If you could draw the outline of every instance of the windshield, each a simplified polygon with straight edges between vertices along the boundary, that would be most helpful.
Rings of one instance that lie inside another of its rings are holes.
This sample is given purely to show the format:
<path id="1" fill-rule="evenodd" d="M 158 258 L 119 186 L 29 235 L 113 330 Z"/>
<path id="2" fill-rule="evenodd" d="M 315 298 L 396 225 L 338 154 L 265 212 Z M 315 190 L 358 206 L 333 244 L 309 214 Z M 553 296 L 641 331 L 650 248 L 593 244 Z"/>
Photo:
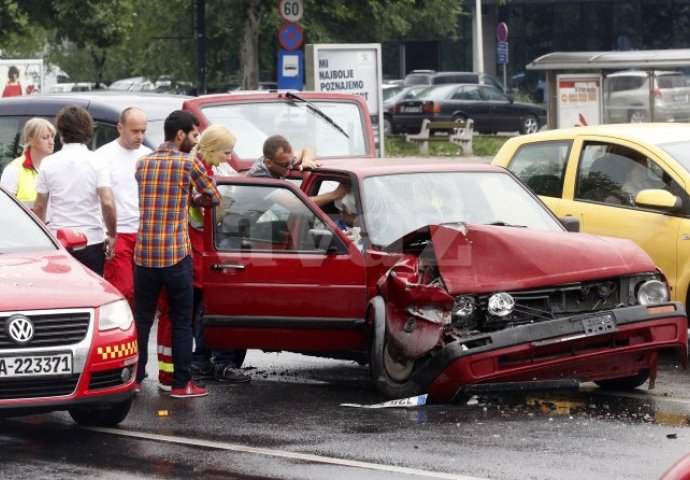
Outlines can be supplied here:
<path id="1" fill-rule="evenodd" d="M 388 175 L 366 178 L 362 184 L 363 210 L 365 223 L 372 245 L 386 246 L 404 235 L 427 225 L 462 222 L 472 224 L 494 224 L 526 227 L 539 230 L 562 231 L 562 226 L 549 214 L 547 209 L 528 193 L 524 186 L 508 173 L 500 172 L 431 172 Z"/>
<path id="2" fill-rule="evenodd" d="M 5 191 L 0 190 L 0 210 L 2 214 L 0 217 L 0 254 L 35 251 L 57 250 L 56 246 L 48 235 L 31 215 L 20 207 Z"/>
<path id="3" fill-rule="evenodd" d="M 329 101 L 312 101 L 312 103 L 346 132 L 347 137 L 326 120 L 317 114 L 303 101 L 270 101 L 236 102 L 230 104 L 216 105 L 209 105 L 202 108 L 203 115 L 211 122 L 224 125 L 236 135 L 238 140 L 235 150 L 241 159 L 252 160 L 262 156 L 263 143 L 269 135 L 280 134 L 287 138 L 295 149 L 312 148 L 318 158 L 336 157 L 367 156 L 367 138 L 365 134 L 365 124 L 358 104 L 351 102 Z"/>

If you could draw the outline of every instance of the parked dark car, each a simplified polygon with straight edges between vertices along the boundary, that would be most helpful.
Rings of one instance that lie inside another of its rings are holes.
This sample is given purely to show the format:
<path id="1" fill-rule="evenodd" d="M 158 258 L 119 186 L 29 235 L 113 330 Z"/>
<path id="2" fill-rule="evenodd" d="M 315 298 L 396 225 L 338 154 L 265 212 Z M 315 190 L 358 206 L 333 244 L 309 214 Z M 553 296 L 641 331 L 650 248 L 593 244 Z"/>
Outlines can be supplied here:
<path id="1" fill-rule="evenodd" d="M 38 96 L 12 97 L 0 100 L 0 171 L 13 159 L 21 154 L 21 131 L 27 120 L 36 116 L 45 118 L 53 122 L 57 113 L 66 106 L 79 105 L 87 109 L 93 117 L 95 122 L 94 134 L 89 148 L 93 150 L 118 137 L 117 125 L 121 111 L 130 106 L 136 106 L 146 113 L 148 120 L 147 132 L 144 142 L 149 148 L 155 148 L 164 140 L 163 123 L 168 114 L 177 109 L 181 109 L 184 101 L 190 97 L 176 95 L 112 93 L 105 91 L 103 92 L 74 92 L 62 94 Z M 61 146 L 57 137 L 55 151 L 59 150 Z"/>
<path id="2" fill-rule="evenodd" d="M 546 110 L 537 105 L 515 102 L 502 91 L 491 85 L 461 84 L 449 84 L 429 87 L 412 100 L 405 100 L 395 105 L 393 119 L 395 125 L 408 132 L 419 132 L 424 118 L 436 121 L 444 121 L 465 120 L 470 118 L 474 120 L 474 130 L 483 133 L 518 131 L 523 134 L 537 132 L 546 122 Z"/>
<path id="3" fill-rule="evenodd" d="M 391 134 L 398 133 L 399 129 L 395 125 L 393 121 L 393 114 L 396 103 L 406 100 L 416 98 L 419 93 L 428 88 L 428 85 L 412 85 L 404 86 L 396 86 L 396 91 L 383 101 L 384 131 L 385 134 Z"/>

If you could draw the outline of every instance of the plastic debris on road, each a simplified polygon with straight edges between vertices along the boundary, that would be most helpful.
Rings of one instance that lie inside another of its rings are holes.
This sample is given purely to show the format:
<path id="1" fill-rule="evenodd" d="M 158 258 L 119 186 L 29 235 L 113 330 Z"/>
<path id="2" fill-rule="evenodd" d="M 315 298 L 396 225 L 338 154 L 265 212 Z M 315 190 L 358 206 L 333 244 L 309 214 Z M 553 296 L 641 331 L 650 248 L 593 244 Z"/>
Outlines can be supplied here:
<path id="1" fill-rule="evenodd" d="M 370 409 L 391 408 L 412 408 L 425 405 L 427 400 L 428 394 L 424 394 L 422 395 L 399 399 L 392 400 L 377 404 L 365 405 L 353 403 L 344 403 L 340 404 L 341 407 L 364 408 Z"/>

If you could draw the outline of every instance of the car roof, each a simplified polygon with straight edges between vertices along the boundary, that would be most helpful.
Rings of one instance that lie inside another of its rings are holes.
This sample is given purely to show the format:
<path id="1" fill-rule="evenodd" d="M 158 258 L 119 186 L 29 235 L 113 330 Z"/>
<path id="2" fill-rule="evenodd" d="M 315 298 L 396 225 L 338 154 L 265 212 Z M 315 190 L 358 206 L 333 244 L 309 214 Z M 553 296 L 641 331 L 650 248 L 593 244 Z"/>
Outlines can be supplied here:
<path id="1" fill-rule="evenodd" d="M 417 173 L 447 171 L 506 171 L 502 168 L 493 166 L 479 157 L 463 157 L 462 161 L 454 159 L 411 157 L 389 157 L 391 158 L 359 159 L 330 159 L 320 162 L 321 166 L 314 172 L 354 173 L 357 177 L 364 177 L 403 173 Z"/>
<path id="2" fill-rule="evenodd" d="M 528 143 L 535 140 L 556 140 L 566 138 L 572 138 L 583 135 L 593 135 L 612 136 L 638 142 L 642 141 L 654 145 L 672 142 L 690 140 L 690 124 L 686 123 L 635 123 L 631 124 L 608 124 L 548 130 L 512 139 L 511 140 Z"/>
<path id="3" fill-rule="evenodd" d="M 164 120 L 170 112 L 176 109 L 181 109 L 184 101 L 193 97 L 188 96 L 154 93 L 132 93 L 101 91 L 89 91 L 87 92 L 70 92 L 31 96 L 13 97 L 0 100 L 0 106 L 4 115 L 55 115 L 62 107 L 70 105 L 80 105 L 87 109 L 95 119 L 109 119 L 117 122 L 120 112 L 126 108 L 132 106 L 139 108 L 145 112 L 149 120 Z"/>

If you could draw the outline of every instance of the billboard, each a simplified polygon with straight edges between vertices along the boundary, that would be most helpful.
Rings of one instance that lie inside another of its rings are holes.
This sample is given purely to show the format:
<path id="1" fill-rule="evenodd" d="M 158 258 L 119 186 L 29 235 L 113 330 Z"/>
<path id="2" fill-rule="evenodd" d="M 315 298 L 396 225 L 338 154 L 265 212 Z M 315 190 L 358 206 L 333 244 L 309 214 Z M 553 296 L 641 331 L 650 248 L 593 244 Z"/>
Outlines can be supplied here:
<path id="1" fill-rule="evenodd" d="M 44 84 L 44 68 L 42 59 L 2 59 L 0 62 L 0 89 L 2 97 L 39 94 L 43 90 Z"/>
<path id="2" fill-rule="evenodd" d="M 305 89 L 324 92 L 354 94 L 364 98 L 375 125 L 383 125 L 383 114 L 381 90 L 382 77 L 381 44 L 307 44 L 305 52 Z M 378 136 L 379 144 L 379 152 L 383 157 L 384 147 L 383 128 L 379 128 Z"/>
<path id="3" fill-rule="evenodd" d="M 602 75 L 590 74 L 563 74 L 557 76 L 558 128 L 578 126 L 597 125 L 601 123 L 602 117 L 602 104 L 601 100 L 602 86 Z"/>

